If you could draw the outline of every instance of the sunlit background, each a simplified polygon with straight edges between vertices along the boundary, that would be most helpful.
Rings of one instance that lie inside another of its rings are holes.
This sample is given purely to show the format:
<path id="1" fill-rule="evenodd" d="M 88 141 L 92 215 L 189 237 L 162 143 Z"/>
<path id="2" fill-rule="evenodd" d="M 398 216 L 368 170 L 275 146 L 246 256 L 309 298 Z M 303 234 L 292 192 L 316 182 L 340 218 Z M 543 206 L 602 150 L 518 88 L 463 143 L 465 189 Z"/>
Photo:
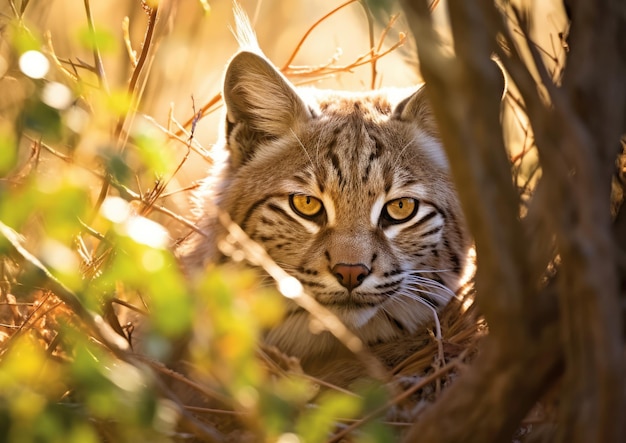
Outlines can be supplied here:
<path id="1" fill-rule="evenodd" d="M 48 1 L 31 1 L 28 5 L 25 24 L 33 36 L 11 35 L 28 48 L 30 38 L 42 45 L 19 54 L 19 70 L 32 79 L 43 79 L 34 87 L 18 79 L 11 72 L 16 54 L 7 42 L 0 44 L 0 67 L 6 74 L 0 81 L 0 106 L 8 112 L 6 123 L 11 121 L 11 111 L 19 108 L 18 104 L 37 93 L 42 103 L 60 111 L 63 127 L 81 135 L 70 141 L 73 156 L 90 166 L 95 154 L 112 143 L 115 122 L 110 119 L 110 111 L 125 107 L 124 96 L 132 71 L 132 57 L 138 57 L 149 17 L 138 1 L 117 0 L 84 2 L 73 0 Z M 134 119 L 133 127 L 153 135 L 159 132 L 158 126 L 175 130 L 176 122 L 188 122 L 198 110 L 220 92 L 223 69 L 238 47 L 233 33 L 234 21 L 231 1 L 220 0 L 209 2 L 187 0 L 161 3 L 161 8 L 171 8 L 170 20 L 158 24 L 151 45 L 152 49 L 147 82 L 139 104 L 140 115 Z M 384 31 L 392 12 L 370 22 L 362 5 L 355 0 L 325 19 L 322 18 L 344 2 L 314 1 L 245 0 L 240 3 L 253 23 L 262 50 L 279 68 L 284 66 L 307 31 L 311 32 L 291 63 L 292 66 L 348 66 L 367 55 L 372 41 L 382 53 L 396 44 L 408 30 L 401 17 L 389 30 Z M 294 82 L 324 88 L 360 90 L 383 86 L 407 86 L 419 83 L 413 51 L 406 45 L 384 56 L 377 62 L 375 78 L 370 64 L 311 80 L 294 78 Z M 219 106 L 195 124 L 194 143 L 205 154 L 217 140 L 222 116 Z M 167 188 L 183 187 L 205 175 L 208 165 L 202 155 L 193 152 Z M 187 150 L 183 143 L 172 143 L 164 157 L 172 166 L 181 161 Z M 169 204 L 186 213 L 188 194 L 175 194 Z M 96 65 L 91 39 L 95 39 L 103 64 L 98 78 L 92 68 Z M 89 28 L 85 4 L 90 6 L 95 38 Z M 11 8 L 5 7 L 6 18 L 12 15 Z M 73 102 L 80 95 L 87 100 Z M 104 106 L 107 112 L 99 111 L 98 106 Z M 128 45 L 124 41 L 124 35 L 128 35 Z"/>
<path id="2" fill-rule="evenodd" d="M 100 104 L 110 110 L 125 107 L 124 96 L 132 71 L 133 60 L 141 51 L 148 18 L 139 1 L 116 0 L 83 2 L 73 0 L 29 1 L 25 23 L 33 36 L 12 36 L 27 49 L 31 37 L 42 46 L 16 55 L 8 42 L 0 42 L 0 72 L 5 74 L 0 80 L 0 107 L 8 112 L 6 123 L 11 121 L 11 111 L 35 93 L 46 106 L 62 111 L 62 124 L 81 136 L 71 141 L 74 158 L 92 159 L 95 152 L 112 144 L 113 123 L 109 114 L 94 108 Z M 161 9 L 168 9 L 170 19 L 158 24 L 152 42 L 146 86 L 139 103 L 140 115 L 134 119 L 133 128 L 154 135 L 158 126 L 176 131 L 176 123 L 189 122 L 197 111 L 220 93 L 224 67 L 238 48 L 234 34 L 233 3 L 227 0 L 205 1 L 161 1 Z M 312 67 L 325 65 L 348 66 L 367 54 L 372 43 L 383 52 L 397 43 L 408 30 L 402 16 L 389 30 L 383 30 L 394 11 L 385 12 L 370 21 L 360 2 L 320 1 L 242 0 L 241 4 L 253 23 L 261 48 L 278 67 L 283 67 L 307 31 L 311 32 L 290 65 Z M 308 82 L 301 78 L 293 81 L 323 88 L 358 90 L 384 86 L 410 86 L 420 82 L 414 51 L 409 37 L 404 45 L 377 61 L 375 78 L 370 63 Z M 559 45 L 555 37 L 563 28 L 564 18 L 550 2 L 534 2 L 537 15 L 543 18 L 541 28 L 536 30 L 538 43 L 549 49 Z M 197 121 L 194 134 L 195 144 L 203 154 L 217 141 L 222 115 L 218 104 L 212 112 Z M 193 151 L 170 185 L 183 187 L 205 175 L 208 164 L 202 156 Z M 25 84 L 11 74 L 15 56 L 19 56 L 19 70 L 32 79 L 43 79 L 44 83 L 33 90 L 33 84 Z M 164 155 L 165 162 L 178 163 L 184 157 L 186 146 L 174 143 Z M 89 68 L 96 65 L 90 39 L 94 39 L 103 61 L 99 77 Z M 181 194 L 173 196 L 175 206 L 184 210 L 188 199 Z M 440 23 L 444 24 L 444 1 L 434 11 Z M 85 5 L 89 5 L 94 30 L 90 32 Z M 74 100 L 79 94 L 90 102 L 91 109 Z M 12 9 L 5 5 L 5 17 L 11 17 Z M 347 5 L 324 19 L 326 15 L 343 4 Z M 59 66 L 49 66 L 54 55 Z M 16 8 L 25 3 L 15 2 Z M 148 123 L 141 115 L 149 116 Z"/>

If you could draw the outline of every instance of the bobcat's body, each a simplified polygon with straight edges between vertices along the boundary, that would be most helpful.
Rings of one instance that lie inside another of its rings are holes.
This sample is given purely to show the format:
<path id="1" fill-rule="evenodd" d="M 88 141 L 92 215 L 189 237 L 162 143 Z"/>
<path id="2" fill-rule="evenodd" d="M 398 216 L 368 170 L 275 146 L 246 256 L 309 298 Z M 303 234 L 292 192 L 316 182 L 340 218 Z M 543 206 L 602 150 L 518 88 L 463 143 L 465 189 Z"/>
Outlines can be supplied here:
<path id="1" fill-rule="evenodd" d="M 367 345 L 389 342 L 416 331 L 453 297 L 463 270 L 470 241 L 457 198 L 448 174 L 447 163 L 423 91 L 378 91 L 360 94 L 295 89 L 262 55 L 244 51 L 232 58 L 225 77 L 224 95 L 227 117 L 224 146 L 229 155 L 224 164 L 216 166 L 198 194 L 198 224 L 209 236 L 193 235 L 184 247 L 185 263 L 196 266 L 221 259 L 218 244 L 225 234 L 214 208 L 224 210 L 254 240 L 262 245 L 276 262 L 303 284 L 305 290 L 337 315 Z M 281 325 L 268 332 L 266 340 L 288 354 L 300 357 L 305 365 L 336 353 L 340 348 L 329 333 L 312 334 L 307 313 L 293 304 Z"/>

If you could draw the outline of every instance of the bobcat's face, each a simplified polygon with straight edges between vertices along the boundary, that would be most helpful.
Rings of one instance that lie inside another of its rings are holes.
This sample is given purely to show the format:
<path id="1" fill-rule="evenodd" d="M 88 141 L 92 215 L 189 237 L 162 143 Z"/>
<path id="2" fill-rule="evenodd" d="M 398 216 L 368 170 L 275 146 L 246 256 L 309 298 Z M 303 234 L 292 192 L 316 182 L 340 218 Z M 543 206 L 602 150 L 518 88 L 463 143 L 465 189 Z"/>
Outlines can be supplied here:
<path id="1" fill-rule="evenodd" d="M 433 316 L 434 310 L 444 306 L 454 294 L 464 263 L 469 241 L 453 187 L 448 177 L 446 161 L 421 90 L 400 102 L 390 100 L 385 92 L 359 95 L 309 91 L 306 100 L 259 55 L 243 52 L 234 58 L 228 69 L 224 94 L 228 115 L 226 135 L 230 158 L 219 183 L 206 192 L 224 210 L 289 273 L 300 280 L 307 292 L 337 315 L 362 339 L 370 343 L 390 340 L 404 330 L 411 332 Z M 283 324 L 269 333 L 267 339 L 284 351 L 303 358 L 332 347 L 330 337 L 310 335 L 306 313 L 294 304 Z M 194 253 L 204 259 L 214 246 L 198 238 Z M 199 220 L 205 229 L 219 230 L 207 208 Z"/>

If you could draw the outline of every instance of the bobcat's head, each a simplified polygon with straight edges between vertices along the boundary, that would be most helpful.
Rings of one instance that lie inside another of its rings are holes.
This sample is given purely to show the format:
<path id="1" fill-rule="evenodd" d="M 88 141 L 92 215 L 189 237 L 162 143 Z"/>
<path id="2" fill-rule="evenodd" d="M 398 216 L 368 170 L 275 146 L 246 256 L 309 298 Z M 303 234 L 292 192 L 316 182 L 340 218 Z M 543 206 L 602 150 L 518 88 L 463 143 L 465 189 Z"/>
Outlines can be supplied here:
<path id="1" fill-rule="evenodd" d="M 199 224 L 211 237 L 194 237 L 186 260 L 201 263 L 219 258 L 216 245 L 223 233 L 212 209 L 212 203 L 228 213 L 252 239 L 261 244 L 278 264 L 301 282 L 307 292 L 341 318 L 347 326 L 367 343 L 387 342 L 403 332 L 413 332 L 453 297 L 463 270 L 470 241 L 433 120 L 422 88 L 416 92 L 382 90 L 363 94 L 295 89 L 264 57 L 252 52 L 239 52 L 228 65 L 223 92 L 226 108 L 225 146 L 230 156 L 221 171 L 212 174 L 199 195 Z M 329 334 L 314 335 L 309 332 L 308 314 L 294 304 L 281 326 L 269 332 L 266 340 L 286 352 L 306 359 L 330 350 L 335 344 Z"/>

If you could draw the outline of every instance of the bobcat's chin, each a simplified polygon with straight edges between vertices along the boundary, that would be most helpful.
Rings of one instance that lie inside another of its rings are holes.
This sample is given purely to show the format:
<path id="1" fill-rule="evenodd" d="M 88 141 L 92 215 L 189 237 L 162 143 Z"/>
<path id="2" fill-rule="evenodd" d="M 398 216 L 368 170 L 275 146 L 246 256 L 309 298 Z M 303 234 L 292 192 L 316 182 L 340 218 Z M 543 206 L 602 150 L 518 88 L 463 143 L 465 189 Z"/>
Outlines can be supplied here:
<path id="1" fill-rule="evenodd" d="M 367 327 L 367 323 L 379 312 L 380 308 L 376 306 L 360 307 L 351 307 L 335 308 L 331 306 L 329 309 L 332 313 L 338 317 L 340 321 L 350 329 L 354 331 L 357 331 L 362 328 Z"/>

